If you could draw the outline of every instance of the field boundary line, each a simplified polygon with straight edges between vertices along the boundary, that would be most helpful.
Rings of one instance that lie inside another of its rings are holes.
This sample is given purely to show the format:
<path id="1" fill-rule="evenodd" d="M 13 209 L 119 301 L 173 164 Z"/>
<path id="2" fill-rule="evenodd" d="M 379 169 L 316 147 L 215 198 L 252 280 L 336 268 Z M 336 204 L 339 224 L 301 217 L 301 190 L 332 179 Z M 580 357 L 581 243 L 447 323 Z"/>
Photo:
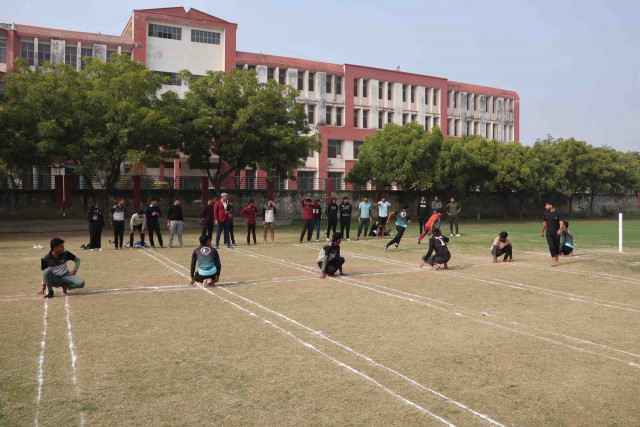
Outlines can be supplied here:
<path id="1" fill-rule="evenodd" d="M 77 397 L 80 405 L 82 404 L 81 399 L 80 387 L 77 380 L 77 375 L 76 366 L 77 356 L 75 350 L 75 345 L 73 341 L 71 324 L 70 317 L 70 309 L 68 299 L 66 295 L 65 300 L 66 320 L 68 332 L 68 343 L 71 359 L 72 377 L 72 381 L 74 385 Z M 81 405 L 80 410 L 80 425 L 83 426 L 85 421 L 84 416 L 84 411 Z"/>
<path id="2" fill-rule="evenodd" d="M 36 401 L 36 414 L 34 424 L 37 427 L 38 427 L 39 423 L 39 415 L 41 398 L 42 388 L 44 380 L 44 373 L 43 369 L 44 361 L 47 330 L 48 299 L 44 301 L 43 317 L 43 329 L 42 338 L 40 344 L 40 353 L 38 361 L 38 383 Z"/>

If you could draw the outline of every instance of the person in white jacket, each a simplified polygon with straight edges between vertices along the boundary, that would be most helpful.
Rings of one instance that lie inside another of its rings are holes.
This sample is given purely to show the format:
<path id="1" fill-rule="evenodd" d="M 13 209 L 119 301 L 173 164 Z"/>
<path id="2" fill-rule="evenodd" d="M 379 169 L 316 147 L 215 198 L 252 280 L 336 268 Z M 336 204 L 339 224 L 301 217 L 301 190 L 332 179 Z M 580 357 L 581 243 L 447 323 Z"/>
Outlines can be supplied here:
<path id="1" fill-rule="evenodd" d="M 145 243 L 144 239 L 145 235 L 145 230 L 147 229 L 146 218 L 143 210 L 139 210 L 137 213 L 133 214 L 130 220 L 130 235 L 129 244 L 131 249 L 135 248 L 134 247 L 134 236 L 136 228 L 140 234 L 141 247 L 145 247 Z"/>

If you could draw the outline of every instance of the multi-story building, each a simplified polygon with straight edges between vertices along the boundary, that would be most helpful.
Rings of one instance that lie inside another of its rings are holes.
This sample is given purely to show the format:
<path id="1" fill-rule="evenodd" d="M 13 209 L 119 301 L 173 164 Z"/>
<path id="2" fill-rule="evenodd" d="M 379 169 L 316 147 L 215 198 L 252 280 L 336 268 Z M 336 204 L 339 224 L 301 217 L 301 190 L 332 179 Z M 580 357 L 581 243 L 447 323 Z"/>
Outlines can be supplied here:
<path id="1" fill-rule="evenodd" d="M 422 125 L 428 130 L 437 125 L 445 136 L 479 135 L 502 142 L 519 140 L 519 96 L 513 91 L 450 81 L 444 78 L 350 64 L 336 64 L 235 50 L 237 25 L 196 10 L 176 7 L 156 9 L 135 10 L 120 36 L 51 29 L 18 24 L 0 24 L 0 75 L 11 69 L 14 58 L 22 57 L 31 65 L 65 62 L 80 69 L 82 56 L 90 56 L 108 62 L 113 52 L 129 54 L 133 60 L 141 62 L 154 72 L 171 77 L 173 83 L 166 88 L 182 94 L 188 89 L 176 76 L 179 71 L 187 69 L 197 76 L 209 70 L 230 70 L 235 67 L 255 70 L 260 81 L 265 82 L 271 78 L 300 90 L 298 101 L 304 105 L 313 131 L 319 133 L 322 143 L 321 153 L 310 151 L 305 166 L 297 170 L 298 181 L 277 179 L 277 186 L 281 188 L 311 188 L 323 179 L 330 179 L 335 189 L 344 188 L 343 178 L 357 161 L 359 149 L 366 136 L 374 133 L 388 123 L 402 124 L 411 121 Z M 174 175 L 200 175 L 202 171 L 189 171 L 185 159 L 177 159 L 155 166 L 147 165 L 147 174 Z M 236 171 L 235 182 L 253 183 L 267 172 L 248 170 Z"/>

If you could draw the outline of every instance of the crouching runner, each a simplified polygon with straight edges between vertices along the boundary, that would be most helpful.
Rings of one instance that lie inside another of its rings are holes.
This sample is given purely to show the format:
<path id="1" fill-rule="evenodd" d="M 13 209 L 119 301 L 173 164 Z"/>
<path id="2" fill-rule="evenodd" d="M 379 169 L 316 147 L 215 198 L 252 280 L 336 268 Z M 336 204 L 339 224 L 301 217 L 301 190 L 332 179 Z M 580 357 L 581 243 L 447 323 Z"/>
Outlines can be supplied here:
<path id="1" fill-rule="evenodd" d="M 432 235 L 429 241 L 429 246 L 427 254 L 422 259 L 419 267 L 423 267 L 425 263 L 427 263 L 432 266 L 434 270 L 438 269 L 440 265 L 444 264 L 444 269 L 448 269 L 448 264 L 447 264 L 451 257 L 451 255 L 446 244 L 449 240 L 449 238 L 442 235 L 439 229 L 434 227 L 431 231 Z M 435 251 L 434 255 L 431 254 Z"/>
<path id="2" fill-rule="evenodd" d="M 83 288 L 85 284 L 84 280 L 77 276 L 76 273 L 80 265 L 80 259 L 70 252 L 66 251 L 64 245 L 64 240 L 57 238 L 53 238 L 50 243 L 50 252 L 41 259 L 42 281 L 42 290 L 37 294 L 44 294 L 44 298 L 50 298 L 54 296 L 53 287 L 62 287 L 64 294 L 67 294 L 67 289 Z M 75 265 L 73 270 L 69 271 L 67 265 L 67 261 L 74 261 Z"/>
<path id="3" fill-rule="evenodd" d="M 325 244 L 319 253 L 317 262 L 322 272 L 320 278 L 324 279 L 327 274 L 333 277 L 338 270 L 341 275 L 345 275 L 342 269 L 345 259 L 340 256 L 340 245 L 342 238 L 342 234 L 339 232 L 333 234 L 332 241 Z"/>
<path id="4" fill-rule="evenodd" d="M 201 235 L 199 239 L 201 245 L 193 251 L 192 256 L 190 274 L 191 279 L 190 284 L 194 286 L 195 282 L 201 283 L 206 286 L 217 283 L 219 280 L 221 269 L 221 265 L 219 255 L 216 249 L 211 246 L 211 238 L 207 235 Z M 198 273 L 195 272 L 196 262 L 198 267 Z"/>

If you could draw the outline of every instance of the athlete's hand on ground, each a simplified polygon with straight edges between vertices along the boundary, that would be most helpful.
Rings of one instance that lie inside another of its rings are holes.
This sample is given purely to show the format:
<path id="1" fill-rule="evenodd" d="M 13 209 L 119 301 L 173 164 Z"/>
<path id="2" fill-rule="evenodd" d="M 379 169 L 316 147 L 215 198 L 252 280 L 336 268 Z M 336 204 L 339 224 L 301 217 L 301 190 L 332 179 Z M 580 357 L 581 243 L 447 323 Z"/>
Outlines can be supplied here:
<path id="1" fill-rule="evenodd" d="M 497 263 L 498 262 L 496 257 L 495 259 L 494 257 L 493 262 L 493 263 Z"/>
<path id="2" fill-rule="evenodd" d="M 43 288 L 36 294 L 39 295 L 44 295 L 45 288 L 43 284 Z"/>
<path id="3" fill-rule="evenodd" d="M 195 280 L 196 279 L 192 278 L 191 277 L 189 285 L 193 285 L 195 284 Z"/>

